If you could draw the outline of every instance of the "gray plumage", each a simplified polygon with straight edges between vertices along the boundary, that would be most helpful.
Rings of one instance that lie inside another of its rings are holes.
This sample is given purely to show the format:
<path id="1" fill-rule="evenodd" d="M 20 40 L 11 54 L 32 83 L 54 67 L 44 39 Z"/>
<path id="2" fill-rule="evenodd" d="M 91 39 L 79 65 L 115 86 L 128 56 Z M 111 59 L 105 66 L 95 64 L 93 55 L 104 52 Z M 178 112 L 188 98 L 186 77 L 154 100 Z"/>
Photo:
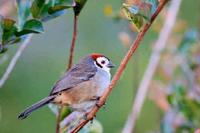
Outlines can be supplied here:
<path id="1" fill-rule="evenodd" d="M 96 65 L 95 67 L 93 59 L 89 56 L 83 58 L 80 62 L 72 67 L 59 81 L 57 81 L 52 90 L 50 94 L 51 95 L 55 94 L 64 90 L 69 89 L 74 87 L 80 83 L 87 81 L 94 76 L 97 70 Z"/>

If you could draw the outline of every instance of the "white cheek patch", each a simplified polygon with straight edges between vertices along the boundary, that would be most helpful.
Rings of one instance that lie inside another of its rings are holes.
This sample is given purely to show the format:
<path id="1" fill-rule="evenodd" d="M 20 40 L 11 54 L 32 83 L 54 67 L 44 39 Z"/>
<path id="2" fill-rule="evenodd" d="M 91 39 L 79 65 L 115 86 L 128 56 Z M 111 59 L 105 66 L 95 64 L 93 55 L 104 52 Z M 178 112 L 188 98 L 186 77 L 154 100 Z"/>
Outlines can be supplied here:
<path id="1" fill-rule="evenodd" d="M 109 68 L 106 65 L 109 64 L 109 60 L 106 58 L 105 57 L 99 57 L 99 58 L 98 57 L 96 61 L 97 61 L 97 63 L 95 62 L 95 65 L 108 73 L 110 73 L 110 68 Z M 104 64 L 101 63 L 102 61 L 105 61 L 105 63 Z M 101 67 L 98 66 L 98 64 L 101 66 Z M 97 63 L 99 63 L 97 64 Z M 101 68 L 102 67 L 102 68 Z"/>
<path id="2" fill-rule="evenodd" d="M 107 58 L 103 57 L 98 57 L 96 60 L 102 67 L 107 65 L 109 62 Z M 102 64 L 102 62 L 103 61 L 106 63 Z"/>

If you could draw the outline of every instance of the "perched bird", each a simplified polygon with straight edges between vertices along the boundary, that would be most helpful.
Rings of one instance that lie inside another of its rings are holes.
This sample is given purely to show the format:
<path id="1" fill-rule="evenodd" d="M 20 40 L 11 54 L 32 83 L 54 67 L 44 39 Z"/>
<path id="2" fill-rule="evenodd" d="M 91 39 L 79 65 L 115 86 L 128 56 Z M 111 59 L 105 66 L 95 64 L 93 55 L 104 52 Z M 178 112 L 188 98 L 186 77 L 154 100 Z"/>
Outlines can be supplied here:
<path id="1" fill-rule="evenodd" d="M 104 91 L 108 86 L 110 82 L 111 76 L 110 72 L 110 68 L 113 68 L 114 66 L 110 60 L 110 59 L 105 56 L 101 54 L 92 54 L 80 60 L 78 64 L 74 65 L 70 70 L 66 72 L 62 78 L 56 82 L 51 91 L 49 95 L 40 101 L 34 104 L 23 111 L 18 117 L 19 119 L 23 119 L 27 117 L 31 113 L 35 110 L 49 103 L 55 103 L 55 104 L 68 106 L 77 111 L 87 111 L 95 105 L 98 100 L 102 95 Z"/>

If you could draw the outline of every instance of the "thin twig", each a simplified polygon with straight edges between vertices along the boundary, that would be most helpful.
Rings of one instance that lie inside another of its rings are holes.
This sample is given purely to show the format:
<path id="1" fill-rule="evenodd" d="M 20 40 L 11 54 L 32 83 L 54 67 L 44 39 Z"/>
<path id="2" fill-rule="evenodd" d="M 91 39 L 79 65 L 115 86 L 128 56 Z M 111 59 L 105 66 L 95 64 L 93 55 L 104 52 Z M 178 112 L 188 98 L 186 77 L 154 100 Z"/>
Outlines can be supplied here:
<path id="1" fill-rule="evenodd" d="M 176 20 L 176 17 L 178 13 L 181 1 L 182 0 L 172 0 L 171 3 L 170 8 L 169 6 L 168 12 L 165 23 L 162 29 L 159 37 L 156 43 L 155 44 L 154 50 L 150 58 L 147 68 L 145 72 L 142 80 L 140 83 L 135 99 L 133 103 L 132 111 L 128 117 L 127 121 L 123 130 L 122 133 L 132 133 L 133 130 L 135 126 L 136 120 L 138 117 L 145 99 L 148 89 L 148 87 L 154 74 L 157 67 L 160 59 L 161 53 L 164 49 L 167 43 L 167 41 L 171 33 Z"/>
<path id="2" fill-rule="evenodd" d="M 60 127 L 61 115 L 63 107 L 61 106 L 62 107 L 58 107 L 58 114 L 56 118 L 56 133 L 59 133 L 60 131 Z"/>
<path id="3" fill-rule="evenodd" d="M 78 21 L 78 16 L 74 15 L 74 19 L 73 32 L 72 40 L 70 48 L 70 52 L 68 62 L 67 70 L 69 70 L 71 67 L 73 63 L 74 52 L 76 39 L 77 39 L 77 27 L 78 23 L 77 25 Z M 59 107 L 59 112 L 57 117 L 56 126 L 56 133 L 59 133 L 60 132 L 60 128 L 61 114 L 63 111 L 63 107 L 62 105 L 60 109 Z"/>
<path id="4" fill-rule="evenodd" d="M 32 34 L 28 35 L 27 37 L 22 44 L 21 43 L 17 51 L 10 62 L 5 72 L 0 80 L 0 88 L 2 88 L 2 87 L 9 77 L 15 66 L 18 60 L 22 53 L 28 45 L 30 43 L 32 36 Z"/>
<path id="5" fill-rule="evenodd" d="M 109 86 L 105 91 L 101 98 L 100 99 L 98 103 L 99 106 L 98 107 L 96 106 L 91 110 L 87 116 L 87 119 L 82 121 L 71 133 L 76 133 L 86 124 L 91 120 L 93 119 L 93 118 L 100 108 L 105 102 L 107 98 L 111 92 L 113 88 L 116 84 L 117 82 L 120 78 L 122 74 L 125 69 L 125 68 L 132 56 L 134 52 L 135 52 L 144 36 L 157 16 L 163 8 L 165 4 L 166 4 L 168 0 L 163 0 L 163 1 L 159 3 L 159 5 L 157 9 L 151 18 L 150 22 L 146 24 L 142 30 L 139 33 L 136 39 L 131 46 L 129 50 L 121 62 L 121 63 L 118 69 L 111 82 Z"/>
<path id="6" fill-rule="evenodd" d="M 75 44 L 77 36 L 77 28 L 78 16 L 74 15 L 74 28 L 73 26 L 74 30 L 73 28 L 73 34 L 72 41 L 70 49 L 70 53 L 68 65 L 68 69 L 70 69 L 73 63 L 73 59 L 74 53 Z"/>

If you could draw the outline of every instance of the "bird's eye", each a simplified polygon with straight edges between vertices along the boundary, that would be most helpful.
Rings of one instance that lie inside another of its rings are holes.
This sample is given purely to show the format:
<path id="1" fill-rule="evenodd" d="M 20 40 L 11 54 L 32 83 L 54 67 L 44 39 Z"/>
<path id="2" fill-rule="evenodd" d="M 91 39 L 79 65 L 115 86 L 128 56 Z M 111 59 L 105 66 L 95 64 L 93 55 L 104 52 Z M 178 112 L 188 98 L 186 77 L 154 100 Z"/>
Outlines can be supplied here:
<path id="1" fill-rule="evenodd" d="M 101 60 L 101 64 L 105 64 L 105 63 L 104 59 L 102 62 Z"/>

